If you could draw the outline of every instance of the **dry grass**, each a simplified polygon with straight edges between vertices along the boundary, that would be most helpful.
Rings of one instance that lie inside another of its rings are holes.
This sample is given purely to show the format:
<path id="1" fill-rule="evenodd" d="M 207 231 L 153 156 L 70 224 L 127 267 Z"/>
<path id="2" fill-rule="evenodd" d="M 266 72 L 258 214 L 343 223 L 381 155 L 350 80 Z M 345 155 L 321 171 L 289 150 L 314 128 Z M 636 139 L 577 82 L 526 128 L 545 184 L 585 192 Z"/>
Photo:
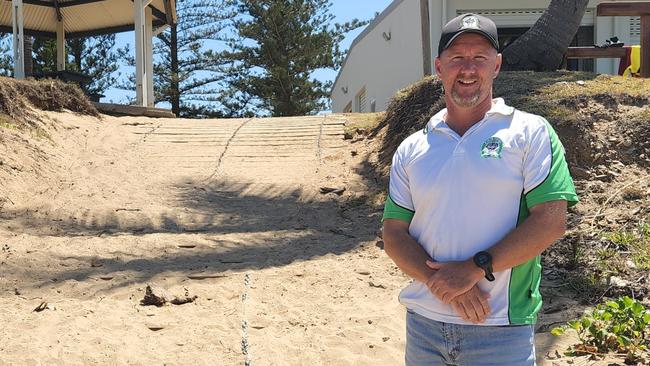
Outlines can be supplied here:
<path id="1" fill-rule="evenodd" d="M 373 134 L 378 134 L 380 129 L 385 129 L 384 141 L 379 154 L 379 169 L 384 172 L 391 162 L 393 152 L 402 140 L 415 131 L 424 127 L 429 118 L 444 107 L 444 101 L 441 81 L 435 76 L 430 76 L 418 82 L 399 91 L 393 97 L 389 104 L 383 120 L 379 124 Z"/>
<path id="2" fill-rule="evenodd" d="M 20 129 L 36 127 L 35 123 L 38 119 L 33 110 L 37 109 L 49 111 L 58 111 L 67 110 L 86 115 L 99 116 L 98 112 L 86 97 L 78 86 L 57 80 L 48 79 L 42 80 L 17 80 L 12 78 L 0 77 L 0 126 L 5 127 L 13 126 Z"/>
<path id="3" fill-rule="evenodd" d="M 627 129 L 620 131 L 621 136 L 630 132 L 638 140 L 643 140 L 650 125 L 650 112 L 644 106 L 650 105 L 650 79 L 635 79 L 581 72 L 558 71 L 556 72 L 505 72 L 500 74 L 494 85 L 494 96 L 504 98 L 508 104 L 521 110 L 545 116 L 556 129 L 567 149 L 567 158 L 577 166 L 587 166 L 599 162 L 594 157 L 598 152 L 592 152 L 592 140 L 590 136 L 594 123 L 601 121 L 621 121 L 621 126 L 634 125 L 634 131 Z M 440 80 L 433 75 L 397 92 L 389 104 L 385 117 L 378 126 L 375 135 L 380 128 L 386 132 L 380 155 L 379 167 L 383 171 L 390 163 L 392 155 L 399 143 L 412 133 L 424 127 L 429 118 L 445 106 Z"/>
<path id="4" fill-rule="evenodd" d="M 380 112 L 376 113 L 349 113 L 343 114 L 346 118 L 347 122 L 344 129 L 344 133 L 349 136 L 354 136 L 358 134 L 366 134 L 370 131 L 375 130 L 384 118 L 385 114 L 384 112 Z"/>

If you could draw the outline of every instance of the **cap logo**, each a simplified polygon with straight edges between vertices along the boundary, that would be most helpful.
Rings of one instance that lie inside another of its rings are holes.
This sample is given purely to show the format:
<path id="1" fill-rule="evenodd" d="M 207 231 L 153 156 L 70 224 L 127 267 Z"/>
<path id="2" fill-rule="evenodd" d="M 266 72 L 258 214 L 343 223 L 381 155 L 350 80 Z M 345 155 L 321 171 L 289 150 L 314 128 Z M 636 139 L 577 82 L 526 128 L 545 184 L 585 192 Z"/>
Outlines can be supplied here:
<path id="1" fill-rule="evenodd" d="M 480 25 L 479 20 L 476 16 L 472 15 L 464 17 L 461 21 L 461 30 L 464 29 L 480 29 Z"/>

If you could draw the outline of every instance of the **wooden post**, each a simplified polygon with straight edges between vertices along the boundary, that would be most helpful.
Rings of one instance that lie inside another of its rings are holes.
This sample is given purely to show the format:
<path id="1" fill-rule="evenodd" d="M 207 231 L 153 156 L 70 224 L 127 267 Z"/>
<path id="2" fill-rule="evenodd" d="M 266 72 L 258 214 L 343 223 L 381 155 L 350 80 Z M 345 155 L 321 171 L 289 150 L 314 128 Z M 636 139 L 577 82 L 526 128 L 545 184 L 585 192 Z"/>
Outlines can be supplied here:
<path id="1" fill-rule="evenodd" d="M 57 38 L 56 40 L 57 62 L 57 71 L 61 71 L 65 70 L 66 62 L 65 36 L 64 25 L 63 21 L 61 20 L 57 22 L 57 30 L 56 34 Z"/>
<path id="2" fill-rule="evenodd" d="M 136 104 L 140 106 L 147 106 L 148 101 L 147 94 L 145 60 L 145 12 L 144 7 L 146 6 L 144 0 L 133 0 L 134 11 L 135 39 L 136 82 Z"/>
<path id="3" fill-rule="evenodd" d="M 13 51 L 14 73 L 14 77 L 17 79 L 25 79 L 24 58 L 24 49 L 23 6 L 22 0 L 12 0 L 12 13 L 13 35 Z"/>
<path id="4" fill-rule="evenodd" d="M 432 56 L 430 36 L 430 28 L 429 11 L 428 0 L 420 0 L 421 27 L 422 41 L 423 63 L 423 73 L 425 77 L 432 74 Z"/>
<path id="5" fill-rule="evenodd" d="M 642 77 L 646 78 L 650 78 L 650 15 L 642 15 L 641 18 L 640 36 L 641 50 L 641 68 L 640 72 Z"/>
<path id="6" fill-rule="evenodd" d="M 145 71 L 146 91 L 147 98 L 146 105 L 148 107 L 154 107 L 154 98 L 153 75 L 153 39 L 152 26 L 153 24 L 152 9 L 147 6 L 145 9 L 145 16 L 144 39 Z"/>
<path id="7" fill-rule="evenodd" d="M 650 1 L 617 1 L 615 2 L 602 2 L 597 5 L 597 16 L 640 16 L 640 34 L 641 62 L 640 71 L 641 77 L 650 78 Z"/>

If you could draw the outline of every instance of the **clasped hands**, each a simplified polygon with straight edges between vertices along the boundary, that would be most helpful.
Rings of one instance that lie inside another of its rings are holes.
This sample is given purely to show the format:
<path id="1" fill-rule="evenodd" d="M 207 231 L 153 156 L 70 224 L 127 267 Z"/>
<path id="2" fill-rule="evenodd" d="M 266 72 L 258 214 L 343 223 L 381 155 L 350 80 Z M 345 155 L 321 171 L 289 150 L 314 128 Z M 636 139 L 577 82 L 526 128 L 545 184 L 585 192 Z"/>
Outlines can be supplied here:
<path id="1" fill-rule="evenodd" d="M 427 286 L 434 295 L 445 304 L 450 304 L 455 311 L 465 320 L 474 323 L 482 323 L 491 312 L 488 302 L 489 294 L 484 292 L 477 287 L 477 283 L 483 278 L 484 274 L 483 270 L 479 268 L 471 261 L 445 262 L 436 262 L 427 260 L 426 265 L 435 271 L 429 278 L 426 283 Z"/>

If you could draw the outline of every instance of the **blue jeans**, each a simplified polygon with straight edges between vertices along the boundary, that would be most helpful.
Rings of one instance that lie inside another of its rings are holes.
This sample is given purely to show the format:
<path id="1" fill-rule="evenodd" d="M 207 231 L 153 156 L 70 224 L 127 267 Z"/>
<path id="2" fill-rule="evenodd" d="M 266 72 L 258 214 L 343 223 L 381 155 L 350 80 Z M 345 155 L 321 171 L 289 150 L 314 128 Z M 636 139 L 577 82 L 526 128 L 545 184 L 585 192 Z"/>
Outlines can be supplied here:
<path id="1" fill-rule="evenodd" d="M 406 366 L 433 366 L 437 365 L 474 366 L 535 366 L 534 329 L 533 325 L 501 326 L 485 326 L 463 325 L 444 323 L 432 320 L 407 310 L 406 321 Z"/>

